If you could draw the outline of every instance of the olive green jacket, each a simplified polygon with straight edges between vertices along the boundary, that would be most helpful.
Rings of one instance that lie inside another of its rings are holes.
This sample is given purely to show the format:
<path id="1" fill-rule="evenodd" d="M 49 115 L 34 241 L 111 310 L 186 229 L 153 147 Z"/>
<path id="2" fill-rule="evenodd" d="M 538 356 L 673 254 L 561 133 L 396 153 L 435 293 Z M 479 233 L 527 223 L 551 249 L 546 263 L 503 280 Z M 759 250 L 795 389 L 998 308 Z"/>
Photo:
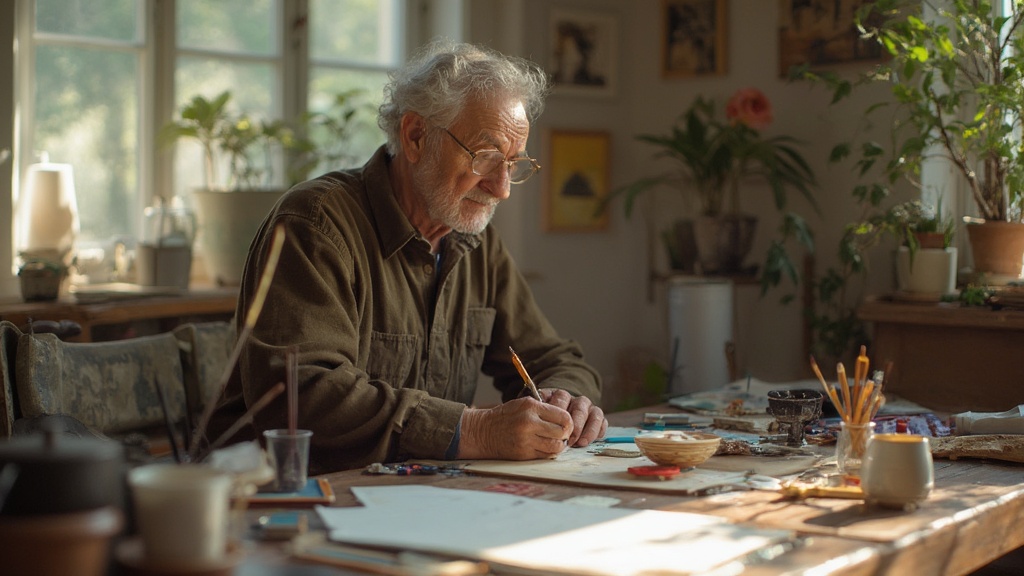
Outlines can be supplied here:
<path id="1" fill-rule="evenodd" d="M 454 439 L 462 412 L 473 400 L 480 372 L 490 376 L 504 401 L 517 397 L 524 387 L 511 361 L 509 349 L 512 345 L 539 386 L 561 388 L 599 403 L 600 377 L 584 360 L 576 342 L 561 339 L 539 309 L 528 286 L 492 226 L 479 235 L 449 234 L 444 241 L 439 269 L 429 247 L 401 211 L 391 187 L 387 154 L 382 147 L 361 169 L 329 173 L 295 187 L 286 194 L 264 222 L 252 244 L 242 280 L 236 322 L 240 334 L 278 225 L 285 230 L 284 247 L 262 312 L 245 346 L 216 418 L 222 430 L 278 382 L 285 382 L 284 359 L 290 347 L 297 347 L 299 392 L 298 427 L 313 430 L 309 469 L 313 474 L 411 458 L 444 458 Z M 285 393 L 256 415 L 252 432 L 288 425 Z"/>

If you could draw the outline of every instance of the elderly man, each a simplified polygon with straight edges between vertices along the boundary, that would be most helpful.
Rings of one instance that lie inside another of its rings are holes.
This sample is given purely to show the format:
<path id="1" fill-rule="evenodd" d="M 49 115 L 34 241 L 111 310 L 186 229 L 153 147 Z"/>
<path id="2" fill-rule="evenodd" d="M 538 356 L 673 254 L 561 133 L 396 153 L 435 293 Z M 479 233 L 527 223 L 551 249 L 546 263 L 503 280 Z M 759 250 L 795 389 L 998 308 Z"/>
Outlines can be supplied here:
<path id="1" fill-rule="evenodd" d="M 318 473 L 410 458 L 457 459 L 482 458 L 522 460 L 554 457 L 567 446 L 584 446 L 605 433 L 607 423 L 599 406 L 600 376 L 587 364 L 577 343 L 560 338 L 537 306 L 522 275 L 489 222 L 499 202 L 540 168 L 525 152 L 531 122 L 541 112 L 548 85 L 546 74 L 532 63 L 473 45 L 436 42 L 391 76 L 378 119 L 388 141 L 361 169 L 328 173 L 291 189 L 267 218 L 250 249 L 235 321 L 242 323 L 251 304 L 276 226 L 283 226 L 287 236 L 262 314 L 244 348 L 215 420 L 228 424 L 284 377 L 281 366 L 287 350 L 297 350 L 298 426 L 313 431 L 309 471 Z M 492 376 L 504 403 L 492 408 L 471 408 L 480 372 Z M 287 424 L 283 395 L 255 416 L 253 433 Z M 540 389 L 541 402 L 527 394 L 510 356 L 513 346 Z"/>

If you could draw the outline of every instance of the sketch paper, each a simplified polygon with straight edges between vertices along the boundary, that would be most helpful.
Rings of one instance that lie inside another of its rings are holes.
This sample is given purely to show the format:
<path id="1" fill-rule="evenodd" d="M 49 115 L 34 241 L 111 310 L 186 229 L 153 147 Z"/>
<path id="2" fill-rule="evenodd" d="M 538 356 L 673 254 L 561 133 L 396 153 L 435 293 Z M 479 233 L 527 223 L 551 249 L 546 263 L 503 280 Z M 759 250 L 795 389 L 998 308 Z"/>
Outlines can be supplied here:
<path id="1" fill-rule="evenodd" d="M 649 573 L 686 574 L 706 572 L 740 560 L 748 554 L 795 536 L 792 531 L 751 528 L 734 525 L 721 518 L 689 513 L 582 506 L 490 492 L 447 489 L 427 486 L 352 487 L 352 492 L 365 506 L 360 508 L 316 508 L 333 541 L 446 554 L 543 572 L 589 575 L 623 575 Z"/>
<path id="2" fill-rule="evenodd" d="M 621 443 L 603 445 L 595 443 L 586 448 L 569 448 L 551 460 L 512 461 L 500 460 L 476 460 L 465 462 L 464 469 L 475 474 L 556 482 L 584 486 L 607 487 L 673 494 L 689 494 L 713 487 L 743 484 L 748 472 L 776 477 L 800 473 L 814 466 L 819 457 L 797 455 L 784 457 L 732 456 L 715 457 L 698 466 L 666 480 L 641 478 L 628 473 L 628 467 L 655 464 L 645 457 L 623 458 L 600 456 L 593 452 L 603 447 L 636 450 L 635 444 Z M 636 428 L 610 427 L 606 436 L 631 436 L 642 432 Z M 732 432 L 713 431 L 728 436 L 743 436 Z"/>

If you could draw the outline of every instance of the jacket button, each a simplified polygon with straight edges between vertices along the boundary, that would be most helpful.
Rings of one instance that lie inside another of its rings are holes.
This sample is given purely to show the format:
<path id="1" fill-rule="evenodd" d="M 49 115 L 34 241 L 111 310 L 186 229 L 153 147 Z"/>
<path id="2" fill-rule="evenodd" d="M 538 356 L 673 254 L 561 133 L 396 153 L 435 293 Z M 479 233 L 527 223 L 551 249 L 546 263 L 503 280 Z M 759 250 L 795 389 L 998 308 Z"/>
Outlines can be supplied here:
<path id="1" fill-rule="evenodd" d="M 434 266 L 428 265 L 424 265 L 423 270 L 424 274 L 427 275 L 431 275 L 434 271 Z"/>

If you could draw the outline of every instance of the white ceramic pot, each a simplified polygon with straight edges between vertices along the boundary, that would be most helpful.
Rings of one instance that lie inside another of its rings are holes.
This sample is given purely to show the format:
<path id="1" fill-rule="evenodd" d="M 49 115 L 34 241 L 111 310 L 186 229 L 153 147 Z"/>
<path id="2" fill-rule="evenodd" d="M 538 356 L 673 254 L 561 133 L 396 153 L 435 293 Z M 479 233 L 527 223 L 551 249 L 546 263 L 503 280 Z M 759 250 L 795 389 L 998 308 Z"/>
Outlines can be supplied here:
<path id="1" fill-rule="evenodd" d="M 936 297 L 954 292 L 956 288 L 957 258 L 957 248 L 935 249 L 919 249 L 915 251 L 912 264 L 910 257 L 910 250 L 906 247 L 899 247 L 896 256 L 896 268 L 897 286 L 900 291 L 923 294 L 932 294 Z"/>
<path id="2" fill-rule="evenodd" d="M 248 190 L 224 191 L 197 189 L 193 191 L 198 226 L 197 249 L 201 254 L 209 277 L 216 285 L 235 286 L 239 284 L 250 244 L 262 222 L 285 191 L 280 189 L 274 190 Z"/>
<path id="3" fill-rule="evenodd" d="M 868 441 L 861 472 L 861 485 L 868 502 L 887 507 L 898 508 L 914 507 L 929 496 L 934 484 L 933 462 L 928 437 L 910 434 L 878 434 L 871 437 Z"/>

